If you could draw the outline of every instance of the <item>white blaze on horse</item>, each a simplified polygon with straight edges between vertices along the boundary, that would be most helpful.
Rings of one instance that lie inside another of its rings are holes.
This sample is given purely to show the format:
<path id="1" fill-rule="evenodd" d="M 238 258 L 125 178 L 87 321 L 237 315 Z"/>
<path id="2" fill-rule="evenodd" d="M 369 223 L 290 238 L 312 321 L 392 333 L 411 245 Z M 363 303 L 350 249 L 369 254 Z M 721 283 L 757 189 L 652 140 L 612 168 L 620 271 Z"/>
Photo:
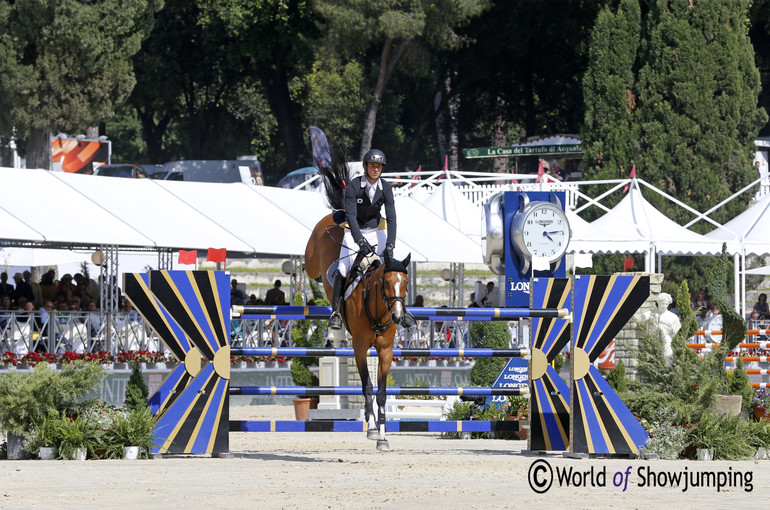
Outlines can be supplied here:
<path id="1" fill-rule="evenodd" d="M 387 379 L 393 357 L 393 346 L 396 330 L 406 311 L 404 302 L 408 283 L 407 269 L 410 261 L 410 255 L 403 260 L 390 259 L 383 263 L 377 257 L 363 272 L 363 276 L 340 307 L 345 326 L 352 336 L 355 358 L 365 400 L 365 418 L 368 424 L 367 438 L 377 440 L 377 449 L 385 451 L 389 449 L 385 434 L 386 415 L 385 410 Z M 336 212 L 321 219 L 315 227 L 308 242 L 305 253 L 305 268 L 309 277 L 315 279 L 320 277 L 330 301 L 332 297 L 332 284 L 328 278 L 329 268 L 338 264 L 344 231 L 345 217 L 341 210 L 343 206 L 343 181 L 348 179 L 348 168 L 343 154 L 335 148 L 331 167 L 318 165 L 324 179 L 328 201 Z M 372 400 L 373 385 L 367 365 L 368 350 L 373 346 L 378 356 L 377 384 L 378 428 L 375 422 Z"/>

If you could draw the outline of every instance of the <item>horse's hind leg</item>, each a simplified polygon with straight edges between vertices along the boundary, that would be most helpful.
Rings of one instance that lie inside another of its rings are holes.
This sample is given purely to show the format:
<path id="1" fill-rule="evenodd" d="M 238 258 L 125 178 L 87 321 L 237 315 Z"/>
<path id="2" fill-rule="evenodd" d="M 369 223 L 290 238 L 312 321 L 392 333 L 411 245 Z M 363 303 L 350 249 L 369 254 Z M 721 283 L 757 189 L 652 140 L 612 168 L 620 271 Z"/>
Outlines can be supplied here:
<path id="1" fill-rule="evenodd" d="M 365 414 L 364 418 L 368 424 L 367 431 L 367 439 L 377 439 L 377 432 L 373 409 L 372 398 L 373 388 L 367 364 L 368 349 L 364 351 L 362 356 L 356 351 L 355 356 L 358 371 L 360 376 L 365 403 Z"/>

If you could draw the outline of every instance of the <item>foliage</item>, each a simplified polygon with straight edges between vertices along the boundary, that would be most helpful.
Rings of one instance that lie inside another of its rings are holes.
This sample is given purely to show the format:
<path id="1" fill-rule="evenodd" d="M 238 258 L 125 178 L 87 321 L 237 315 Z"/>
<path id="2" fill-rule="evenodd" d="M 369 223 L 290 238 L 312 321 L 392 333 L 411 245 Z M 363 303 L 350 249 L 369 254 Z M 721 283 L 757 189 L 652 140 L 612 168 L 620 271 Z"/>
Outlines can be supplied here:
<path id="1" fill-rule="evenodd" d="M 28 433 L 25 439 L 25 444 L 24 449 L 30 453 L 36 454 L 41 447 L 54 447 L 58 448 L 64 438 L 67 425 L 64 417 L 55 415 L 49 415 L 44 418 L 41 423 L 37 423 L 34 429 Z"/>
<path id="2" fill-rule="evenodd" d="M 528 413 L 529 399 L 526 397 L 517 395 L 507 396 L 507 402 L 505 407 L 507 412 L 507 416 L 515 417 L 518 420 L 528 420 Z"/>
<path id="3" fill-rule="evenodd" d="M 459 400 L 455 401 L 451 409 L 447 413 L 445 418 L 449 421 L 465 421 L 470 419 L 473 402 L 464 402 Z"/>
<path id="4" fill-rule="evenodd" d="M 133 409 L 126 413 L 117 413 L 113 415 L 109 431 L 104 437 L 103 443 L 106 450 L 106 456 L 111 458 L 123 456 L 123 447 L 138 446 L 144 452 L 155 446 L 158 440 L 153 436 L 154 418 L 148 406 L 137 409 Z"/>
<path id="5" fill-rule="evenodd" d="M 688 432 L 686 442 L 696 449 L 714 449 L 714 459 L 733 460 L 749 458 L 755 451 L 747 440 L 746 435 L 747 423 L 741 416 L 721 417 L 716 416 L 711 413 L 705 413 L 701 418 Z M 759 439 L 754 437 L 751 442 L 755 442 Z"/>
<path id="6" fill-rule="evenodd" d="M 751 406 L 753 407 L 768 408 L 770 405 L 770 392 L 765 388 L 757 388 L 754 392 L 753 396 L 751 400 Z"/>
<path id="7" fill-rule="evenodd" d="M 609 370 L 605 376 L 605 378 L 609 385 L 618 393 L 621 393 L 628 390 L 628 381 L 626 377 L 625 366 L 622 360 L 618 358 L 615 368 Z"/>
<path id="8" fill-rule="evenodd" d="M 744 369 L 743 361 L 741 357 L 737 356 L 734 370 L 728 374 L 728 382 L 729 388 L 728 393 L 731 395 L 738 395 L 742 396 L 742 410 L 747 412 L 751 410 L 752 404 L 752 399 L 754 396 L 754 391 L 751 385 L 748 375 Z"/>
<path id="9" fill-rule="evenodd" d="M 139 410 L 147 407 L 147 400 L 149 395 L 149 391 L 138 364 L 134 364 L 126 388 L 126 393 L 124 406 L 129 410 Z"/>
<path id="10" fill-rule="evenodd" d="M 62 459 L 72 459 L 76 449 L 85 448 L 93 451 L 99 444 L 99 439 L 100 431 L 97 430 L 95 424 L 87 416 L 83 415 L 75 419 L 62 418 L 63 431 L 61 441 L 58 446 L 59 450 L 59 457 Z"/>
<path id="11" fill-rule="evenodd" d="M 722 331 L 723 329 L 722 343 L 723 347 L 726 346 L 728 350 L 732 350 L 745 339 L 747 327 L 745 320 L 736 312 L 729 299 L 729 292 L 727 288 L 727 284 L 728 274 L 727 270 L 728 262 L 726 251 L 726 245 L 723 243 L 721 256 L 716 262 L 709 273 L 709 283 L 708 288 L 712 302 L 719 306 L 723 319 Z"/>
<path id="12" fill-rule="evenodd" d="M 565 356 L 561 353 L 559 353 L 554 359 L 553 366 L 557 373 L 560 373 L 564 365 L 565 361 Z"/>
<path id="13" fill-rule="evenodd" d="M 657 455 L 659 459 L 666 460 L 675 460 L 679 458 L 686 445 L 686 438 L 689 430 L 686 426 L 664 423 L 653 429 L 649 430 L 649 438 L 641 453 L 647 455 L 652 454 Z"/>
<path id="14" fill-rule="evenodd" d="M 0 33 L 4 34 L 0 44 L 0 133 L 6 136 L 25 135 L 35 130 L 44 133 L 36 142 L 49 151 L 48 132 L 83 130 L 113 116 L 116 107 L 127 97 L 136 82 L 130 60 L 152 28 L 154 15 L 162 6 L 162 0 L 107 0 L 99 2 L 83 2 L 75 0 L 61 0 L 53 6 L 40 7 L 37 2 L 16 2 L 5 0 L 0 3 Z"/>
<path id="15" fill-rule="evenodd" d="M 295 347 L 322 347 L 324 341 L 323 332 L 325 331 L 327 321 L 320 321 L 305 319 L 296 321 L 291 333 L 292 342 Z M 318 377 L 310 372 L 308 366 L 318 366 L 318 357 L 298 357 L 293 359 L 290 370 L 294 384 L 298 386 L 318 386 L 319 382 Z M 293 298 L 293 305 L 303 305 L 301 292 L 298 291 Z"/>
<path id="16" fill-rule="evenodd" d="M 479 321 L 470 323 L 469 332 L 472 347 L 477 348 L 503 349 L 508 347 L 510 343 L 510 333 L 506 323 L 502 321 Z M 491 358 L 477 358 L 470 374 L 471 384 L 478 386 L 491 386 L 506 364 L 507 358 L 495 357 Z"/>
<path id="17" fill-rule="evenodd" d="M 43 365 L 38 366 L 30 373 L 11 372 L 0 375 L 0 428 L 21 436 L 33 428 L 35 424 L 40 423 L 49 415 L 58 415 L 62 412 L 75 407 L 78 400 L 98 387 L 104 376 L 102 365 L 95 363 L 78 362 L 71 365 L 64 365 L 61 371 L 54 371 Z"/>

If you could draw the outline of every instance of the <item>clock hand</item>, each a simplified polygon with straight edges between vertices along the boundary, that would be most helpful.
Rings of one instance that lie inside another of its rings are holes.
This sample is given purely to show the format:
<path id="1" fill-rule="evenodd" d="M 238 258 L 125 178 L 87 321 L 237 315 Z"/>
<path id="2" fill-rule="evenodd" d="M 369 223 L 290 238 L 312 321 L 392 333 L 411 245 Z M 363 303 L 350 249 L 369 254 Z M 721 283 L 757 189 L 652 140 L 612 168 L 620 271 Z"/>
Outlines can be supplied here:
<path id="1" fill-rule="evenodd" d="M 543 236 L 547 237 L 550 241 L 554 241 L 552 240 L 554 239 L 549 236 L 549 232 L 545 231 L 543 232 Z"/>
<path id="2" fill-rule="evenodd" d="M 547 234 L 563 234 L 563 231 L 559 231 L 561 230 L 557 231 L 551 231 L 545 233 Z"/>

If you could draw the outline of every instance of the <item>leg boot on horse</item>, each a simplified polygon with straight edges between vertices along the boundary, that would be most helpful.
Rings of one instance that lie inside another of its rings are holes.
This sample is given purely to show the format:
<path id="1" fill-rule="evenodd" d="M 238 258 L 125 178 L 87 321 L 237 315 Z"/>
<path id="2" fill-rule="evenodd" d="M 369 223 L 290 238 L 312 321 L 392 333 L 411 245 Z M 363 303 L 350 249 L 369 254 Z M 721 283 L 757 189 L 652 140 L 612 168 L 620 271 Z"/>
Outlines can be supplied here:
<path id="1" fill-rule="evenodd" d="M 342 320 L 339 311 L 339 304 L 344 285 L 345 278 L 336 270 L 333 285 L 331 306 L 333 311 L 329 320 L 329 328 L 335 330 L 340 330 L 342 325 Z"/>

